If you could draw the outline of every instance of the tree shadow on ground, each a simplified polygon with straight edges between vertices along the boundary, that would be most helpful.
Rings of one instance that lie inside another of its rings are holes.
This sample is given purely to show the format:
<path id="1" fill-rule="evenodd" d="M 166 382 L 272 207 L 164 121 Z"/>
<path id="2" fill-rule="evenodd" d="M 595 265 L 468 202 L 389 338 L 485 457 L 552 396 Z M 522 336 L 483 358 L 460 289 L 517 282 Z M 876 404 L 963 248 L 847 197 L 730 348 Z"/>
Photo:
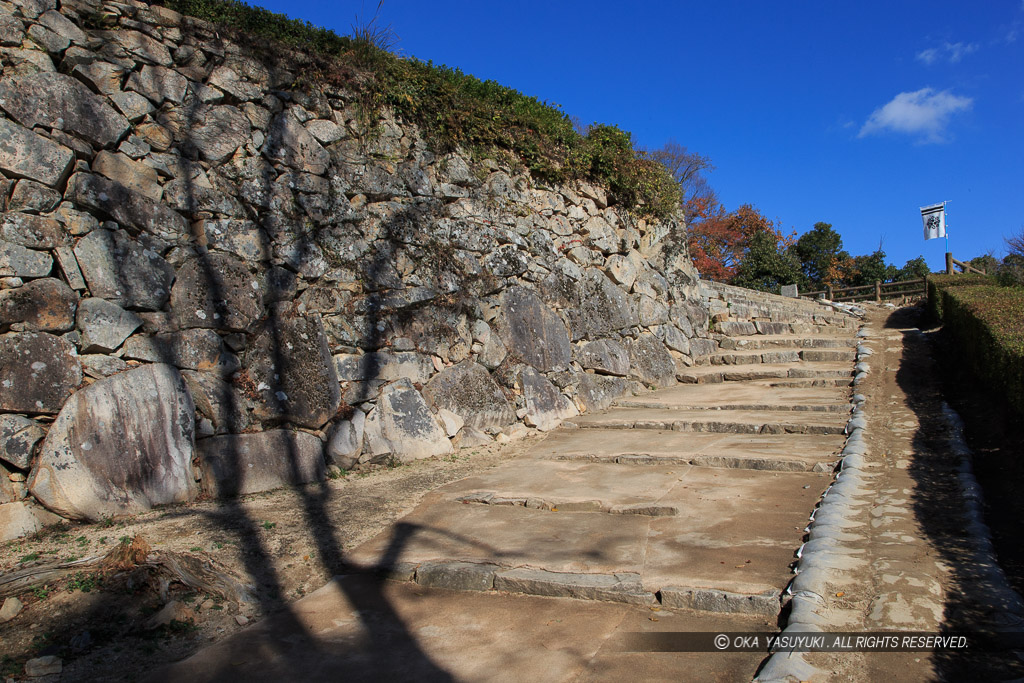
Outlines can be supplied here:
<path id="1" fill-rule="evenodd" d="M 1005 680 L 1024 676 L 1024 664 L 1006 645 L 1024 643 L 1021 638 L 1024 624 L 1006 623 L 1004 610 L 1014 605 L 1001 584 L 999 574 L 993 572 L 992 559 L 979 552 L 964 518 L 964 501 L 959 478 L 960 456 L 949 447 L 950 428 L 942 413 L 944 398 L 939 378 L 944 369 L 935 362 L 932 333 L 921 333 L 921 327 L 927 324 L 923 305 L 895 310 L 884 324 L 887 332 L 897 330 L 902 333 L 902 357 L 895 380 L 907 397 L 908 406 L 916 415 L 919 427 L 914 436 L 909 471 L 916 484 L 912 498 L 912 509 L 923 533 L 948 570 L 948 581 L 942 625 L 943 633 L 968 633 L 975 647 L 968 650 L 942 649 L 933 654 L 937 675 L 944 680 Z"/>

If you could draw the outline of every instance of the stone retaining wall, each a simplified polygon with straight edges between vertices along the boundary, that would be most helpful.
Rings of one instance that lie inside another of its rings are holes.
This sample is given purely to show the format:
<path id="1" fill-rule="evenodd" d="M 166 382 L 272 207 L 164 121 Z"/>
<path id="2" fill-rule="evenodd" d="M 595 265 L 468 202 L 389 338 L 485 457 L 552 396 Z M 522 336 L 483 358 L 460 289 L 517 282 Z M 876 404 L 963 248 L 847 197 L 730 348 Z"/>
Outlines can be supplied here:
<path id="1" fill-rule="evenodd" d="M 668 385 L 711 344 L 708 303 L 686 252 L 682 218 L 653 224 L 630 216 L 599 186 L 543 187 L 520 168 L 458 153 L 435 155 L 414 126 L 386 114 L 368 126 L 352 89 L 309 82 L 307 58 L 290 50 L 251 52 L 203 22 L 139 2 L 0 0 L 0 480 L 0 539 L 28 533 L 50 518 L 34 501 L 67 518 L 94 520 L 209 495 L 230 495 L 322 479 L 329 464 L 343 468 L 446 454 L 455 448 L 552 428 L 568 416 L 605 407 L 623 393 Z M 752 318 L 776 315 L 770 304 Z"/>

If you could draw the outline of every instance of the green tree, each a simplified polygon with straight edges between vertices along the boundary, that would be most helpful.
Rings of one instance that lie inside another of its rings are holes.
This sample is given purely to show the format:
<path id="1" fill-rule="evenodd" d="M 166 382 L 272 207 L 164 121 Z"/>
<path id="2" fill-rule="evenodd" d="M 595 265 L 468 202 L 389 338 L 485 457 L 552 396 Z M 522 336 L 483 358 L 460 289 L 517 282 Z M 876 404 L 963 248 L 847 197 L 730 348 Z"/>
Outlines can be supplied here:
<path id="1" fill-rule="evenodd" d="M 896 281 L 904 281 L 909 280 L 922 279 L 926 277 L 930 274 L 930 270 L 923 256 L 919 256 L 915 258 L 908 260 L 903 267 L 899 269 L 893 279 Z"/>
<path id="2" fill-rule="evenodd" d="M 793 254 L 799 262 L 802 273 L 802 288 L 809 290 L 819 290 L 830 284 L 838 284 L 841 278 L 840 267 L 850 259 L 849 254 L 842 249 L 842 237 L 832 229 L 832 225 L 824 222 L 817 222 L 812 229 L 799 237 L 792 248 Z"/>
<path id="3" fill-rule="evenodd" d="M 858 286 L 874 284 L 876 281 L 887 282 L 895 278 L 898 271 L 894 266 L 885 264 L 886 253 L 880 248 L 871 254 L 853 257 L 853 268 L 848 279 L 848 286 Z"/>
<path id="4" fill-rule="evenodd" d="M 731 284 L 762 291 L 778 293 L 782 285 L 797 283 L 801 276 L 800 264 L 779 234 L 773 231 L 759 231 L 750 238 L 746 252 L 737 269 L 735 277 L 731 280 Z"/>

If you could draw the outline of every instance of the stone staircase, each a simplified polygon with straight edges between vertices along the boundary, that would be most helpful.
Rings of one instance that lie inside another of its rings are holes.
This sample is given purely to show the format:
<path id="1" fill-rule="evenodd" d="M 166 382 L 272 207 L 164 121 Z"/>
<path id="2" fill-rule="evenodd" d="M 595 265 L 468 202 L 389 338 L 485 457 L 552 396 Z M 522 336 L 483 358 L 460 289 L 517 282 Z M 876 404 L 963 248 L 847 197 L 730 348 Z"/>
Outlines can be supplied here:
<path id="1" fill-rule="evenodd" d="M 428 587 L 577 598 L 771 618 L 777 614 L 810 513 L 832 479 L 833 468 L 845 441 L 855 360 L 856 328 L 844 326 L 747 323 L 719 323 L 714 352 L 678 376 L 683 384 L 644 395 L 620 398 L 607 410 L 572 418 L 517 460 L 433 491 L 401 521 L 404 539 L 397 548 L 393 529 L 362 545 L 349 556 L 353 563 Z"/>

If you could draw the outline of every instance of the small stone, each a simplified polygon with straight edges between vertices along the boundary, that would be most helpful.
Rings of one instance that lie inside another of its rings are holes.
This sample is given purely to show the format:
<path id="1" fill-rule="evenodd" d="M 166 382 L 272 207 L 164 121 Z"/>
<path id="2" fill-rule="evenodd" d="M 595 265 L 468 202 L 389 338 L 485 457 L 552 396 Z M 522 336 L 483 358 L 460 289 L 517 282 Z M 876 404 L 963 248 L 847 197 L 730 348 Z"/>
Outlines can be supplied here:
<path id="1" fill-rule="evenodd" d="M 158 612 L 149 619 L 146 623 L 146 628 L 153 629 L 168 625 L 173 621 L 187 623 L 196 621 L 196 614 L 191 608 L 180 602 L 175 600 L 168 603 Z"/>
<path id="2" fill-rule="evenodd" d="M 23 609 L 23 605 L 19 599 L 15 597 L 10 597 L 3 601 L 3 605 L 0 608 L 0 623 L 5 623 L 15 618 Z"/>
<path id="3" fill-rule="evenodd" d="M 234 617 L 234 619 L 239 626 L 246 626 L 249 622 L 249 618 L 243 615 L 239 614 Z"/>
<path id="4" fill-rule="evenodd" d="M 28 660 L 25 665 L 25 675 L 32 678 L 53 675 L 59 675 L 62 671 L 62 660 L 56 656 L 51 655 Z"/>

